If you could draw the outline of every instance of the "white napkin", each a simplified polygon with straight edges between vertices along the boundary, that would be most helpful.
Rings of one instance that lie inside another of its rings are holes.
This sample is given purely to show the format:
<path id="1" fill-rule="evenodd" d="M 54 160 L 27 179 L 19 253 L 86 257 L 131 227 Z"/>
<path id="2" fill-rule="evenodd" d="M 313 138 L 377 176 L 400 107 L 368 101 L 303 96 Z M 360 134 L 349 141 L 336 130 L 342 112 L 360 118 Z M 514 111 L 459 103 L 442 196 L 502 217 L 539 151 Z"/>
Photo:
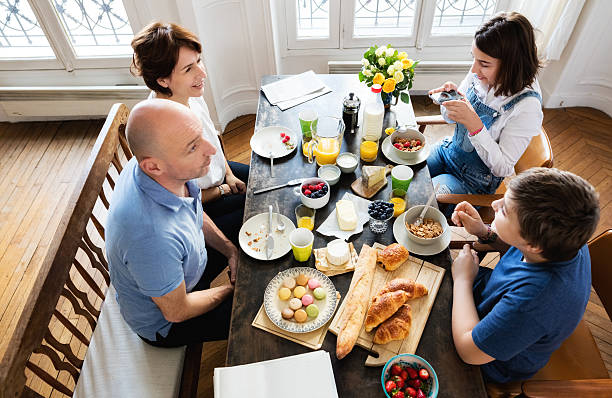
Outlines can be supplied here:
<path id="1" fill-rule="evenodd" d="M 325 397 L 334 398 L 338 397 L 329 353 L 322 350 L 266 361 L 231 367 L 215 368 L 213 378 L 214 398 L 233 398 L 238 397 L 261 398 L 302 398 Z M 297 387 L 297 378 L 302 378 L 307 388 Z"/>
<path id="2" fill-rule="evenodd" d="M 371 202 L 370 201 L 347 192 L 342 198 L 342 200 L 349 200 L 353 202 L 358 219 L 356 229 L 349 231 L 345 231 L 341 230 L 337 222 L 336 209 L 331 212 L 328 217 L 319 227 L 316 231 L 324 235 L 331 236 L 335 236 L 341 239 L 348 240 L 353 235 L 362 232 L 364 224 L 369 221 L 368 206 Z"/>
<path id="3" fill-rule="evenodd" d="M 284 101 L 278 102 L 276 105 L 283 111 L 297 105 L 310 100 L 328 93 L 332 91 L 326 84 L 323 88 L 310 94 L 295 99 Z"/>
<path id="4" fill-rule="evenodd" d="M 296 75 L 262 86 L 261 89 L 264 93 L 271 104 L 276 105 L 281 102 L 295 100 L 301 97 L 317 92 L 325 87 L 324 83 L 320 80 L 312 70 Z"/>

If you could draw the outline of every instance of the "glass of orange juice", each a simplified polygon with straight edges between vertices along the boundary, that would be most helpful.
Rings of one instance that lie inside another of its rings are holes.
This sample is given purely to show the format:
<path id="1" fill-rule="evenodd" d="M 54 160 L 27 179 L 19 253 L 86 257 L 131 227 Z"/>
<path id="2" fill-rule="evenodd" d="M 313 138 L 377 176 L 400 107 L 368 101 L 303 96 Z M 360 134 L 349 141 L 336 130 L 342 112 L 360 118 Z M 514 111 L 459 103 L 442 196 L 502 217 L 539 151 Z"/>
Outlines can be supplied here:
<path id="1" fill-rule="evenodd" d="M 342 145 L 343 135 L 345 128 L 343 120 L 341 118 L 329 116 L 323 116 L 318 119 L 316 131 L 313 131 L 313 139 L 303 148 L 303 152 L 310 162 L 313 157 L 316 157 L 316 161 L 319 166 L 327 164 L 335 164 Z"/>
<path id="2" fill-rule="evenodd" d="M 360 157 L 362 161 L 367 162 L 372 162 L 376 160 L 378 151 L 378 142 L 376 141 L 367 140 L 363 139 L 360 145 Z"/>
<path id="3" fill-rule="evenodd" d="M 297 224 L 297 228 L 305 228 L 312 231 L 314 228 L 316 210 L 308 207 L 302 204 L 301 204 L 296 207 L 295 212 Z"/>
<path id="4" fill-rule="evenodd" d="M 393 217 L 397 217 L 403 213 L 406 209 L 406 195 L 402 195 L 395 193 L 392 192 L 389 201 L 395 206 L 393 207 L 394 211 Z"/>

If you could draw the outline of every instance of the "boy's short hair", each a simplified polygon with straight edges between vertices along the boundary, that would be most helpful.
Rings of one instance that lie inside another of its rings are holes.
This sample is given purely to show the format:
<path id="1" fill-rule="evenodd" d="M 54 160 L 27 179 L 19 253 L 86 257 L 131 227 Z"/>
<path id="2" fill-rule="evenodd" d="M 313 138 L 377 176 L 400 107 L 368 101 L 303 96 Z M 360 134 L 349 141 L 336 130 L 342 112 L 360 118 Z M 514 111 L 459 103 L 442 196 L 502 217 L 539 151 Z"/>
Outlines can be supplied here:
<path id="1" fill-rule="evenodd" d="M 518 12 L 502 12 L 495 15 L 481 26 L 475 34 L 474 41 L 477 48 L 492 57 L 500 60 L 500 64 L 495 81 L 496 88 L 495 95 L 514 95 L 532 84 L 541 65 L 538 56 L 533 27 L 527 18 Z"/>
<path id="2" fill-rule="evenodd" d="M 181 26 L 171 23 L 153 22 L 137 33 L 131 43 L 134 53 L 130 71 L 135 76 L 142 76 L 147 86 L 153 91 L 172 96 L 172 90 L 158 84 L 157 79 L 168 77 L 172 72 L 178 60 L 180 48 L 185 47 L 192 49 L 198 53 L 202 52 L 202 47 L 196 35 Z"/>
<path id="3" fill-rule="evenodd" d="M 521 235 L 528 243 L 541 249 L 543 257 L 550 261 L 566 261 L 572 259 L 593 234 L 598 224 L 600 211 L 598 195 L 593 186 L 582 178 L 572 173 L 552 168 L 543 168 L 539 167 L 527 170 L 510 180 L 508 184 L 511 200 L 516 204 L 515 209 L 517 216 Z"/>

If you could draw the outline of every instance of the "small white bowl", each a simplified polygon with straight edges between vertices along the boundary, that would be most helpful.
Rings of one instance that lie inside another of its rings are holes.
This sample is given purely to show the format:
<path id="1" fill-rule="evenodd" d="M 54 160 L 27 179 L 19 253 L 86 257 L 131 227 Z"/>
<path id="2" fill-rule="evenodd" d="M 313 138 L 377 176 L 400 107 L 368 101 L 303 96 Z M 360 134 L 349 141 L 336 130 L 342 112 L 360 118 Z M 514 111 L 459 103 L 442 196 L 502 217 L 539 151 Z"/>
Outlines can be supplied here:
<path id="1" fill-rule="evenodd" d="M 313 209 L 318 209 L 324 207 L 329 202 L 330 194 L 330 185 L 324 179 L 318 178 L 311 178 L 306 180 L 301 184 L 299 188 L 301 201 L 304 205 Z M 317 198 L 310 198 L 304 195 L 302 188 L 305 185 L 315 185 L 323 181 L 327 187 L 327 191 L 323 197 Z"/>
<path id="2" fill-rule="evenodd" d="M 434 238 L 424 238 L 416 236 L 409 230 L 408 225 L 414 223 L 425 206 L 426 205 L 416 205 L 407 210 L 405 216 L 404 223 L 409 239 L 410 239 L 417 243 L 424 244 L 431 244 L 440 240 L 448 228 L 448 224 L 445 215 L 434 207 L 429 206 L 424 216 L 424 219 L 429 218 L 440 223 L 442 227 L 442 234 Z"/>
<path id="3" fill-rule="evenodd" d="M 404 128 L 404 129 L 393 132 L 390 137 L 391 143 L 391 149 L 394 154 L 399 157 L 403 159 L 416 159 L 425 146 L 426 144 L 426 139 L 424 135 L 418 131 L 413 129 L 408 128 Z M 411 152 L 412 151 L 405 151 L 397 149 L 394 145 L 395 140 L 400 138 L 407 139 L 416 139 L 420 140 L 423 146 L 419 150 Z"/>
<path id="4" fill-rule="evenodd" d="M 324 165 L 319 168 L 317 174 L 320 178 L 324 179 L 330 186 L 334 185 L 338 182 L 340 178 L 341 172 L 340 168 L 335 165 L 327 164 L 329 165 Z"/>
<path id="5" fill-rule="evenodd" d="M 394 364 L 405 365 L 416 365 L 420 368 L 426 369 L 429 374 L 429 378 L 431 385 L 426 395 L 427 398 L 435 398 L 438 396 L 439 386 L 437 375 L 432 366 L 423 358 L 417 355 L 404 353 L 395 356 L 388 360 L 383 369 L 381 376 L 381 380 L 383 391 L 386 397 L 390 398 L 390 396 L 385 389 L 385 380 L 388 379 L 391 368 Z"/>
<path id="6" fill-rule="evenodd" d="M 359 163 L 359 157 L 353 153 L 347 152 L 339 153 L 336 163 L 340 170 L 344 173 L 350 173 L 354 172 L 357 167 Z"/>

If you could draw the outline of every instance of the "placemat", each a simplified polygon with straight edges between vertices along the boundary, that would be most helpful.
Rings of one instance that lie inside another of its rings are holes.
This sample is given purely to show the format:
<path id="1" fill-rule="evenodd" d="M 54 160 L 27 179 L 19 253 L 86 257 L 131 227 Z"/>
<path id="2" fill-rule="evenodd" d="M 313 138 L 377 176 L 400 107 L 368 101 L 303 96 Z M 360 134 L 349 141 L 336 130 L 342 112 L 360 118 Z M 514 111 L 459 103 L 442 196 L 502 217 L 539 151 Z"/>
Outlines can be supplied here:
<path id="1" fill-rule="evenodd" d="M 332 316 L 326 324 L 320 328 L 311 332 L 305 333 L 291 333 L 277 327 L 268 317 L 262 304 L 255 318 L 252 323 L 253 326 L 268 332 L 289 340 L 315 350 L 317 350 L 321 348 L 330 324 L 334 317 Z M 340 302 L 340 293 L 337 291 L 338 303 Z M 336 304 L 336 311 L 338 307 L 338 304 Z"/>
<path id="2" fill-rule="evenodd" d="M 356 251 L 352 242 L 348 243 L 350 255 L 349 260 L 345 264 L 338 266 L 333 265 L 328 263 L 326 256 L 327 251 L 326 247 L 313 250 L 315 257 L 315 265 L 316 269 L 320 271 L 328 277 L 354 271 L 358 259 L 358 255 Z"/>

